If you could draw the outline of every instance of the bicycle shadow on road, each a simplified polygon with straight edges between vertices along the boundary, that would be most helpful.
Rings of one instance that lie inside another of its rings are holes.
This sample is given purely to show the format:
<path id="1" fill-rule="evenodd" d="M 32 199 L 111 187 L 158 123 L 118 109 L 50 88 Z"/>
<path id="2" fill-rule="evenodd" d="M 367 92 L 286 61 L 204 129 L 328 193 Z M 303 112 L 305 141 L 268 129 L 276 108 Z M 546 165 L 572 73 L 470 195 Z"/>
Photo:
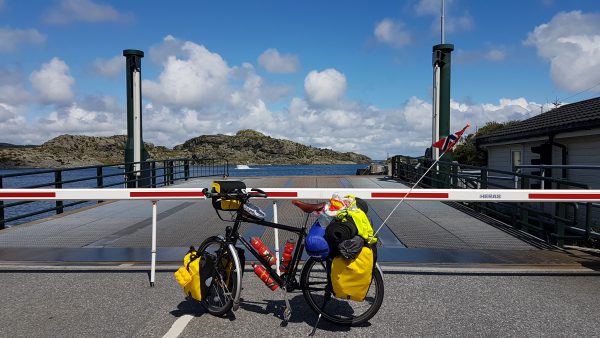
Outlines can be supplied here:
<path id="1" fill-rule="evenodd" d="M 198 317 L 208 312 L 206 310 L 199 302 L 192 300 L 186 299 L 178 304 L 177 309 L 168 312 L 175 317 L 180 317 L 184 315 L 191 315 L 195 317 Z"/>
<path id="2" fill-rule="evenodd" d="M 240 307 L 244 310 L 267 315 L 269 314 L 283 321 L 283 314 L 285 306 L 285 301 L 276 299 L 264 299 L 261 301 L 252 301 L 244 300 L 240 303 Z M 316 323 L 318 316 L 308 305 L 302 294 L 299 294 L 289 299 L 289 301 L 292 311 L 291 317 L 289 321 L 291 323 L 306 323 L 313 328 Z M 350 331 L 351 327 L 341 326 L 333 324 L 324 320 L 321 320 L 318 325 L 318 329 L 333 332 L 346 332 Z M 370 326 L 368 323 L 362 326 Z"/>

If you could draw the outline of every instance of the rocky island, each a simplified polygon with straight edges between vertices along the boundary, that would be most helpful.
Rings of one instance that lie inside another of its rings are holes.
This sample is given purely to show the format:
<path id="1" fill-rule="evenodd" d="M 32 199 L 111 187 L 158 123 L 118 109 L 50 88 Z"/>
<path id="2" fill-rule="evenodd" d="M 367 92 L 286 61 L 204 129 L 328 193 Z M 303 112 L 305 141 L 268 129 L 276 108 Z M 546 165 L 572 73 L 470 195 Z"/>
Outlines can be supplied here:
<path id="1" fill-rule="evenodd" d="M 145 148 L 148 152 L 151 160 L 159 160 L 171 158 L 189 158 L 194 155 L 199 158 L 226 158 L 230 164 L 337 164 L 370 163 L 369 157 L 351 152 L 337 152 L 332 150 L 303 145 L 289 140 L 276 139 L 253 130 L 242 130 L 233 135 L 202 135 L 188 140 L 172 149 L 145 142 Z M 122 163 L 124 159 L 124 151 L 127 139 L 126 135 L 118 135 L 106 137 L 98 137 L 79 135 L 61 135 L 38 146 L 21 146 L 4 143 L 0 145 L 0 167 L 7 168 L 27 167 L 32 168 L 59 168 Z"/>

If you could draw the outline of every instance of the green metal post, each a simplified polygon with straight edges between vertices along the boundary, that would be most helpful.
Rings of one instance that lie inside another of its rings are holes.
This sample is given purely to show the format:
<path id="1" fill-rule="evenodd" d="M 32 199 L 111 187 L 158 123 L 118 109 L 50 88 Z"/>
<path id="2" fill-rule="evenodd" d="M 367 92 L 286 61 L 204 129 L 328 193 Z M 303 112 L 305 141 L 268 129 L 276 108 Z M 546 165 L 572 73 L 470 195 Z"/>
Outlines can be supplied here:
<path id="1" fill-rule="evenodd" d="M 557 241 L 557 246 L 562 248 L 564 245 L 565 228 L 565 224 L 563 220 L 562 219 L 566 218 L 566 212 L 565 203 L 557 202 L 556 209 L 556 216 L 560 217 L 561 219 L 556 220 L 556 229 L 555 229 L 557 236 L 558 234 Z"/>
<path id="2" fill-rule="evenodd" d="M 439 44 L 434 46 L 433 47 L 433 59 L 434 65 L 438 65 L 440 67 L 439 110 L 439 125 L 438 130 L 440 139 L 450 134 L 450 107 L 451 85 L 451 53 L 454 49 L 454 44 Z M 450 151 L 441 158 L 446 161 L 452 161 L 452 157 Z"/>
<path id="3" fill-rule="evenodd" d="M 60 170 L 56 170 L 55 173 L 55 188 L 58 189 L 62 189 L 62 171 Z M 63 201 L 59 200 L 55 201 L 56 207 L 56 213 L 61 215 L 64 211 L 63 205 Z"/>
<path id="4" fill-rule="evenodd" d="M 528 210 L 525 209 L 526 204 L 523 202 L 519 202 L 520 210 L 520 224 L 518 227 L 520 230 L 524 225 L 526 230 L 528 230 L 529 219 L 529 215 Z M 525 177 L 521 177 L 521 183 L 520 188 L 523 189 L 529 189 L 529 178 Z"/>
<path id="5" fill-rule="evenodd" d="M 156 161 L 152 161 L 151 164 L 151 186 L 152 188 L 156 188 Z"/>
<path id="6" fill-rule="evenodd" d="M 483 168 L 481 169 L 480 182 L 480 189 L 487 189 L 488 185 L 488 173 L 487 168 Z M 480 208 L 480 212 L 485 215 L 486 214 L 486 210 L 482 208 Z M 485 206 L 485 202 L 481 202 L 480 205 L 481 206 Z"/>
<path id="7" fill-rule="evenodd" d="M 127 49 L 123 50 L 123 54 L 126 58 L 127 115 L 127 133 L 128 137 L 125 149 L 125 162 L 130 163 L 134 162 L 134 151 L 136 141 L 139 141 L 140 149 L 140 162 L 144 162 L 148 159 L 148 154 L 144 146 L 142 131 L 141 92 L 141 60 L 144 56 L 144 51 Z M 142 166 L 142 164 L 127 164 L 128 180 L 127 187 L 132 188 L 143 186 L 140 179 L 148 176 L 147 171 L 143 171 L 140 178 L 140 173 L 133 169 L 137 166 Z M 135 108 L 136 104 L 139 110 L 139 121 L 135 120 Z M 139 124 L 139 135 L 134 136 L 136 129 L 136 124 Z M 134 82 L 137 87 L 134 89 Z"/>
<path id="8" fill-rule="evenodd" d="M 453 162 L 451 169 L 452 176 L 451 177 L 451 188 L 456 189 L 458 188 L 458 165 L 454 163 Z"/>
<path id="9" fill-rule="evenodd" d="M 97 184 L 97 188 L 104 188 L 103 181 L 103 168 L 102 166 L 98 166 L 96 169 L 97 173 L 96 174 Z M 101 200 L 96 201 L 99 203 L 100 203 L 104 202 Z"/>
<path id="10" fill-rule="evenodd" d="M 2 200 L 0 200 L 0 230 L 4 229 L 5 227 L 5 218 L 4 205 L 4 201 Z M 3 176 L 0 175 L 0 189 L 4 188 L 3 187 Z"/>
<path id="11" fill-rule="evenodd" d="M 189 160 L 185 159 L 187 160 L 184 160 L 184 178 L 186 182 L 190 177 L 190 171 Z"/>
<path id="12" fill-rule="evenodd" d="M 454 49 L 454 44 L 438 44 L 433 47 L 433 65 L 439 67 L 439 83 L 438 94 L 439 100 L 437 104 L 439 108 L 438 123 L 438 129 L 439 139 L 450 135 L 450 107 L 451 85 L 451 53 Z M 436 175 L 439 180 L 434 185 L 441 188 L 446 188 L 450 186 L 450 167 L 446 165 L 442 165 Z M 452 162 L 452 155 L 450 151 L 440 157 L 440 161 Z M 433 139 L 433 142 L 438 141 Z"/>

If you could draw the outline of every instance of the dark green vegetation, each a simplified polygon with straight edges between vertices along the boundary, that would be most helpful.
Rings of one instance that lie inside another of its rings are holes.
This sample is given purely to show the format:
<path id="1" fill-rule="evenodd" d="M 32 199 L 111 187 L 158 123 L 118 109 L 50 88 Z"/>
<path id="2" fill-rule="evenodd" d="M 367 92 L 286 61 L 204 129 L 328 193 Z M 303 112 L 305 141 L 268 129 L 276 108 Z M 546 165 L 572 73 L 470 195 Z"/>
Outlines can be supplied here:
<path id="1" fill-rule="evenodd" d="M 227 158 L 230 164 L 333 164 L 356 163 L 370 163 L 371 159 L 363 155 L 352 153 L 340 153 L 332 150 L 316 148 L 304 145 L 287 140 L 275 139 L 252 130 L 241 130 L 235 136 L 220 135 L 205 135 L 193 138 L 171 149 L 145 142 L 145 147 L 150 156 L 149 160 L 190 157 L 194 155 L 200 158 Z M 124 159 L 124 150 L 127 138 L 124 134 L 107 137 L 97 137 L 78 135 L 61 135 L 38 146 L 18 146 L 8 145 L 0 148 L 0 167 L 9 168 L 17 167 L 46 168 L 72 167 L 92 165 L 122 163 Z"/>

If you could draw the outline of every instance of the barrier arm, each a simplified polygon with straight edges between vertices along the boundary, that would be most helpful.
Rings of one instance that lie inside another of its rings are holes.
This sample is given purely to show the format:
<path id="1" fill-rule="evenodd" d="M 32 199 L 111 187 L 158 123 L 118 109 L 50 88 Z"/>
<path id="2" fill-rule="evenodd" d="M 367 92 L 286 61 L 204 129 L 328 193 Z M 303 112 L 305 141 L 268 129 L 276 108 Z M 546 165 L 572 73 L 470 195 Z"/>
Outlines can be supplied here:
<path id="1" fill-rule="evenodd" d="M 260 188 L 268 194 L 268 199 L 305 199 L 328 200 L 335 193 L 342 195 L 350 194 L 363 199 L 374 200 L 390 200 L 398 199 L 414 200 L 472 202 L 595 202 L 600 201 L 600 189 L 539 190 L 535 189 L 412 189 L 403 189 L 339 188 Z M 200 188 L 141 189 L 0 189 L 0 200 L 86 200 L 90 201 L 99 200 L 156 200 L 183 200 L 206 199 Z"/>
<path id="2" fill-rule="evenodd" d="M 581 189 L 557 190 L 511 189 L 392 189 L 342 188 L 262 188 L 267 194 L 267 199 L 308 199 L 327 200 L 335 193 L 342 195 L 350 194 L 363 199 L 376 200 L 411 200 L 475 202 L 600 202 L 600 189 L 588 190 Z M 0 189 L 0 200 L 104 200 L 148 200 L 152 202 L 151 283 L 153 287 L 155 280 L 156 257 L 157 249 L 156 245 L 157 205 L 159 200 L 182 200 L 207 199 L 200 188 L 185 188 L 153 189 L 149 188 L 137 189 L 91 189 Z M 274 203 L 274 216 L 277 217 L 276 205 Z"/>

